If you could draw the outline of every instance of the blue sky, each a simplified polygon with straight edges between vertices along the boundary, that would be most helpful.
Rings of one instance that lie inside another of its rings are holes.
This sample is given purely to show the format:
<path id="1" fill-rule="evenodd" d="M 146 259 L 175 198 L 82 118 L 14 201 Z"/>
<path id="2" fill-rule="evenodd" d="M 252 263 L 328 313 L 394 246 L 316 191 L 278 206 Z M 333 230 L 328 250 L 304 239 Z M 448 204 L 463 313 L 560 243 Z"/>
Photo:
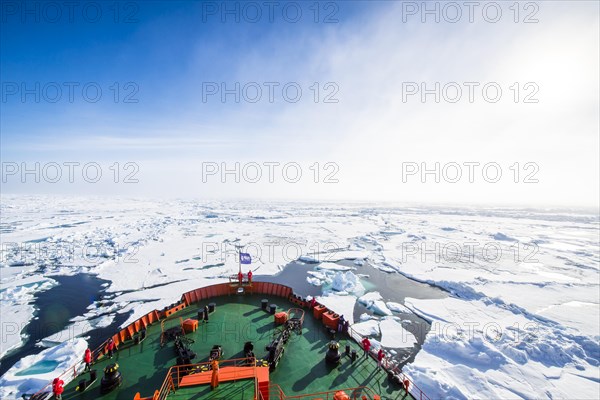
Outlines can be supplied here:
<path id="1" fill-rule="evenodd" d="M 43 10 L 45 2 L 28 2 L 29 9 L 40 7 L 39 22 L 30 14 L 3 5 L 1 34 L 2 110 L 2 161 L 11 163 L 98 162 L 105 168 L 115 162 L 134 162 L 140 167 L 138 185 L 25 183 L 11 178 L 3 185 L 3 192 L 94 193 L 160 196 L 313 199 L 547 205 L 597 205 L 598 199 L 598 2 L 538 2 L 538 9 L 519 9 L 518 24 L 508 3 L 502 3 L 502 18 L 490 24 L 477 9 L 472 23 L 463 18 L 457 23 L 434 19 L 406 7 L 425 3 L 381 1 L 319 2 L 318 23 L 314 23 L 315 2 L 278 2 L 271 22 L 264 4 L 258 23 L 247 20 L 254 17 L 246 2 L 121 2 L 117 23 L 112 2 L 91 2 L 86 19 L 81 6 L 75 9 L 72 23 L 65 8 L 57 23 L 50 22 L 53 10 Z M 205 163 L 299 163 L 305 177 L 312 174 L 311 166 L 335 163 L 337 183 L 329 185 L 308 180 L 292 185 L 282 179 L 256 184 L 198 180 Z M 495 163 L 501 166 L 504 179 L 495 185 L 479 178 L 472 182 L 402 182 L 403 162 L 431 165 L 468 162 Z M 414 96 L 405 102 L 402 95 L 406 82 L 427 83 L 470 82 L 495 83 L 503 89 L 502 101 L 493 104 L 482 99 L 479 89 L 475 101 L 439 102 Z M 257 82 L 264 94 L 256 104 L 227 95 L 223 104 L 218 93 L 203 100 L 203 90 L 212 82 L 231 88 Z M 509 179 L 515 162 L 519 162 L 521 182 L 528 162 L 539 166 L 538 183 L 529 185 Z M 38 104 L 31 94 L 21 101 L 21 84 L 32 89 L 37 81 L 49 90 Z M 280 89 L 291 82 L 303 89 L 299 102 L 286 102 Z M 102 89 L 102 98 L 96 102 L 85 101 L 81 88 L 90 82 Z M 521 99 L 532 91 L 524 84 L 535 83 L 537 104 L 524 104 Z M 268 102 L 265 82 L 277 82 L 274 102 Z M 62 87 L 62 99 L 51 104 L 53 82 Z M 222 7 L 239 8 L 239 23 L 233 14 L 222 16 Z M 76 82 L 73 102 L 67 101 L 67 82 Z M 514 82 L 519 82 L 520 103 L 512 101 Z M 522 23 L 532 11 L 538 23 Z M 93 23 L 95 6 L 103 12 L 98 21 Z M 297 23 L 292 23 L 297 7 L 303 12 Z M 328 93 L 336 103 L 323 102 Z M 17 94 L 6 92 L 17 84 Z M 323 22 L 330 15 L 338 22 Z M 320 92 L 315 102 L 315 81 Z M 113 98 L 118 87 L 118 102 Z"/>
<path id="2" fill-rule="evenodd" d="M 65 8 L 58 23 L 50 23 L 43 18 L 44 13 L 40 7 L 41 23 L 35 23 L 35 16 L 21 14 L 23 10 L 3 15 L 7 22 L 2 25 L 2 64 L 3 82 L 25 83 L 30 89 L 39 81 L 41 86 L 53 82 L 59 83 L 63 91 L 63 98 L 55 104 L 42 100 L 39 104 L 31 94 L 22 102 L 18 93 L 7 97 L 3 105 L 3 139 L 7 146 L 53 136 L 52 140 L 99 135 L 127 137 L 163 136 L 165 131 L 156 129 L 156 122 L 167 124 L 176 130 L 182 121 L 193 132 L 185 132 L 196 139 L 212 139 L 212 134 L 196 127 L 217 124 L 240 106 L 231 101 L 224 105 L 217 101 L 202 103 L 202 82 L 236 81 L 245 68 L 244 63 L 249 57 L 261 57 L 260 63 L 269 64 L 279 58 L 303 60 L 312 51 L 311 42 L 331 28 L 326 23 L 314 23 L 312 10 L 300 2 L 303 16 L 298 23 L 288 23 L 276 9 L 272 23 L 265 14 L 256 24 L 247 20 L 250 16 L 241 12 L 244 3 L 228 3 L 227 7 L 240 7 L 239 24 L 235 15 L 220 15 L 222 3 L 193 1 L 173 2 L 150 1 L 121 4 L 121 23 L 114 23 L 114 6 L 101 3 L 102 17 L 94 23 L 75 10 L 74 23 L 68 20 Z M 101 101 L 91 104 L 82 97 L 81 87 L 88 82 L 98 83 L 103 91 Z M 349 21 L 366 4 L 358 2 L 342 6 L 335 14 L 337 19 Z M 138 104 L 124 103 L 125 96 L 134 90 L 123 86 L 132 81 L 139 90 L 131 99 L 138 99 Z M 77 82 L 74 101 L 66 102 L 68 88 L 63 82 Z M 234 132 L 219 130 L 219 139 L 239 139 Z M 115 81 L 121 91 L 119 103 L 113 100 Z M 267 80 L 282 80 L 282 76 L 273 73 Z M 305 38 L 304 48 L 298 46 L 297 37 Z M 33 9 L 38 1 L 27 6 Z M 288 46 L 295 41 L 293 50 Z"/>

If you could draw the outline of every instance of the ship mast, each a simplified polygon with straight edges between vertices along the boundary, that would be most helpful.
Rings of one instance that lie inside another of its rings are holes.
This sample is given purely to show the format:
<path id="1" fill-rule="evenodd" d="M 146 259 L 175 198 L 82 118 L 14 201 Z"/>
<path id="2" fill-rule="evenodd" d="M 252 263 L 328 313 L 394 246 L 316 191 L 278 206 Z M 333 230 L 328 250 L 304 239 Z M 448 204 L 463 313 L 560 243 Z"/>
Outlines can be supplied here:
<path id="1" fill-rule="evenodd" d="M 241 262 L 241 250 L 242 246 L 235 245 L 238 252 L 238 257 L 239 273 L 242 273 Z"/>

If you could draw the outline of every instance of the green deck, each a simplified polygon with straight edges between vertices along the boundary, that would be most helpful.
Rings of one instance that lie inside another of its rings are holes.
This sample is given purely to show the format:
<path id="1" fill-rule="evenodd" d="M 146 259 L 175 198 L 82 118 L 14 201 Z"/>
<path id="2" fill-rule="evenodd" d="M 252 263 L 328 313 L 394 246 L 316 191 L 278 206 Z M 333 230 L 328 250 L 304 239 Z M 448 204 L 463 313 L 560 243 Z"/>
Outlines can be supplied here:
<path id="1" fill-rule="evenodd" d="M 306 311 L 302 335 L 293 334 L 286 347 L 285 353 L 277 368 L 270 376 L 270 381 L 280 386 L 286 395 L 306 394 L 350 387 L 368 386 L 384 398 L 394 399 L 403 397 L 404 393 L 400 388 L 391 386 L 384 371 L 378 370 L 375 360 L 363 357 L 358 345 L 346 335 L 337 338 L 342 353 L 348 343 L 362 355 L 353 364 L 349 357 L 343 357 L 340 365 L 334 369 L 329 368 L 323 360 L 330 340 L 322 324 L 314 319 L 311 312 Z M 83 393 L 76 392 L 75 387 L 80 379 L 76 379 L 66 387 L 63 399 L 100 400 L 132 400 L 137 392 L 150 397 L 161 385 L 169 368 L 176 364 L 173 342 L 160 346 L 160 323 L 155 323 L 147 330 L 147 339 L 138 345 L 124 343 L 118 350 L 112 360 L 103 359 L 92 367 L 98 371 L 98 378 L 95 384 Z M 198 354 L 193 362 L 207 361 L 210 349 L 215 344 L 222 345 L 225 359 L 242 358 L 244 341 L 254 342 L 256 358 L 266 357 L 265 346 L 272 340 L 274 328 L 273 316 L 260 309 L 260 300 L 265 296 L 248 294 L 240 296 L 226 296 L 209 299 L 217 304 L 216 311 L 210 315 L 210 321 L 206 324 L 201 323 L 198 331 L 187 335 L 195 341 L 190 347 Z M 207 386 L 185 387 L 168 396 L 169 399 L 221 399 L 240 400 L 253 399 L 254 385 L 252 380 L 221 384 L 214 392 Z M 99 384 L 104 367 L 111 362 L 117 362 L 123 375 L 123 384 L 113 392 L 103 395 L 99 391 Z M 210 301 L 205 301 L 178 313 L 164 324 L 166 329 L 179 323 L 179 318 L 197 317 L 197 310 Z M 270 302 L 277 304 L 279 312 L 296 306 L 282 298 L 269 298 Z"/>

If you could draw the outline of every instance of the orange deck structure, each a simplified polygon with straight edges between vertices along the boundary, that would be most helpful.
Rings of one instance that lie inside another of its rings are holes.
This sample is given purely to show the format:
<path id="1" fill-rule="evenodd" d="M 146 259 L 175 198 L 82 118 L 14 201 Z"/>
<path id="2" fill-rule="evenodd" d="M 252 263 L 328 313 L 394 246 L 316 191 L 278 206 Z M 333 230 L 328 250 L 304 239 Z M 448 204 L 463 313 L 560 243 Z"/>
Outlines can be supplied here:
<path id="1" fill-rule="evenodd" d="M 275 324 L 280 325 L 285 324 L 285 323 L 288 319 L 288 314 L 285 312 L 279 312 L 274 315 L 274 320 Z"/>
<path id="2" fill-rule="evenodd" d="M 269 367 L 246 367 L 228 366 L 220 368 L 218 374 L 219 382 L 237 381 L 237 380 L 257 378 L 259 384 L 269 382 Z M 200 385 L 209 384 L 212 376 L 212 371 L 210 370 L 183 376 L 179 384 L 180 387 Z"/>
<path id="3" fill-rule="evenodd" d="M 340 316 L 332 311 L 328 311 L 322 314 L 322 320 L 324 325 L 331 329 L 336 330 L 338 329 L 339 317 Z"/>
<path id="4" fill-rule="evenodd" d="M 327 309 L 324 305 L 318 304 L 314 307 L 313 312 L 313 314 L 315 319 L 320 320 L 322 319 L 322 315 L 327 311 Z"/>
<path id="5" fill-rule="evenodd" d="M 195 332 L 198 328 L 199 321 L 194 319 L 187 319 L 185 320 L 184 320 L 182 325 L 184 330 L 186 333 Z"/>
<path id="6" fill-rule="evenodd" d="M 253 379 L 255 383 L 255 398 L 263 400 L 270 400 L 270 395 L 269 390 L 270 386 L 268 366 L 256 366 L 256 358 L 244 358 L 242 359 L 233 359 L 223 360 L 219 363 L 224 366 L 219 367 L 218 378 L 219 383 L 236 381 L 246 379 Z M 196 364 L 176 366 L 170 368 L 160 389 L 156 391 L 153 397 L 148 399 L 157 399 L 161 400 L 166 399 L 171 392 L 175 392 L 177 388 L 203 385 L 207 385 L 211 383 L 213 371 L 209 367 L 212 363 L 206 362 Z M 143 400 L 139 392 L 134 396 L 134 400 Z M 199 372 L 189 373 L 190 369 Z M 253 365 L 248 366 L 249 363 Z"/>

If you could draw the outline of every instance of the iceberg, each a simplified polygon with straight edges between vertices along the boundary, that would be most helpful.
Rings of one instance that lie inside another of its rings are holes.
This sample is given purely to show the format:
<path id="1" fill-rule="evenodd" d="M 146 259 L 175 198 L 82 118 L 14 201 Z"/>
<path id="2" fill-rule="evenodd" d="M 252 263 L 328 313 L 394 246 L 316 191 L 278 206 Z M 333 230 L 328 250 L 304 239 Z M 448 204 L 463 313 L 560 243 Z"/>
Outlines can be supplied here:
<path id="1" fill-rule="evenodd" d="M 339 272 L 334 275 L 332 281 L 332 289 L 341 292 L 353 293 L 354 292 L 364 292 L 365 289 L 357 275 L 350 271 L 345 272 Z"/>

